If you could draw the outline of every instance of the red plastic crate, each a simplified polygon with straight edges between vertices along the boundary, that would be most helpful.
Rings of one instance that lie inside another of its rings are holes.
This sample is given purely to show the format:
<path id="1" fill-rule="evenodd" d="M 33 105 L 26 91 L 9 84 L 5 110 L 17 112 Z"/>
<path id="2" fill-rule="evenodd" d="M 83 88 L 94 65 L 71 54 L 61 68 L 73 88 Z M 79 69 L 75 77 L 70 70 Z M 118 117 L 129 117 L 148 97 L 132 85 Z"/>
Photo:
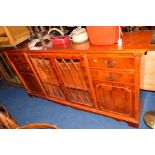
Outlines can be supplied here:
<path id="1" fill-rule="evenodd" d="M 52 44 L 54 45 L 63 44 L 67 44 L 69 41 L 69 36 L 67 35 L 63 36 L 50 36 Z"/>

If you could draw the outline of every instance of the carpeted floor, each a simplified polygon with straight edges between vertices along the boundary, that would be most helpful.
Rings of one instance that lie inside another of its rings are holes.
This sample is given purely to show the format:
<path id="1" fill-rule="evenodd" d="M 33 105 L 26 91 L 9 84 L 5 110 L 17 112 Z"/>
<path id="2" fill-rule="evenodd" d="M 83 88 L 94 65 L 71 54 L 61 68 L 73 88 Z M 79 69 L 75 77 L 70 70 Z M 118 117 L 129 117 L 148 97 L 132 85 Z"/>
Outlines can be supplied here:
<path id="1" fill-rule="evenodd" d="M 51 123 L 56 125 L 60 128 L 65 129 L 132 129 L 132 127 L 128 126 L 128 124 L 124 122 L 119 122 L 111 118 L 106 117 L 99 115 L 83 111 L 74 109 L 70 107 L 64 106 L 44 99 L 33 97 L 29 97 L 27 94 L 25 89 L 12 86 L 8 86 L 8 84 L 4 81 L 0 81 L 0 103 L 4 104 L 12 115 L 20 125 L 24 125 L 30 123 L 38 122 Z M 148 128 L 145 124 L 143 120 L 143 116 L 146 111 L 151 110 L 155 110 L 155 92 L 143 91 L 142 90 L 142 94 L 144 98 L 144 105 L 142 113 L 142 115 L 139 128 L 146 129 Z"/>

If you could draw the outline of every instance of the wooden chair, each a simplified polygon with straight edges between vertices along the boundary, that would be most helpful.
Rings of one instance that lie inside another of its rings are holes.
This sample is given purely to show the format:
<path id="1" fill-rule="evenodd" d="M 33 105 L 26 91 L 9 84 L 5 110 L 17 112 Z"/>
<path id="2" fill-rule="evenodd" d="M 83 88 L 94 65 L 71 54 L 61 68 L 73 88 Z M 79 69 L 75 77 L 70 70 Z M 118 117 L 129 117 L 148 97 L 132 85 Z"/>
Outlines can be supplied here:
<path id="1" fill-rule="evenodd" d="M 54 129 L 58 129 L 58 127 L 54 125 L 46 123 L 36 123 L 30 124 L 23 126 L 21 126 L 18 124 L 17 123 L 14 119 L 10 114 L 4 105 L 0 104 L 0 129 L 27 129 L 42 128 L 47 128 Z"/>

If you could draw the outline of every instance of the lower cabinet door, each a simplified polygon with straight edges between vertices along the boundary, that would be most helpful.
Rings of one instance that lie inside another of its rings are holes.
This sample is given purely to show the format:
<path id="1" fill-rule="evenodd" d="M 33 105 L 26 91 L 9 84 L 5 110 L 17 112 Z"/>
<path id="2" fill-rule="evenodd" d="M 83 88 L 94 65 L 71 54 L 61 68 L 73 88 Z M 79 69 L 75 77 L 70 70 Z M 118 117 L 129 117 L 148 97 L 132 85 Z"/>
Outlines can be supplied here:
<path id="1" fill-rule="evenodd" d="M 77 57 L 71 58 L 67 57 L 69 58 L 57 58 L 53 59 L 59 74 L 61 78 L 66 91 L 68 95 L 68 99 L 70 102 L 74 102 L 74 103 L 86 106 L 93 107 L 94 105 L 92 101 L 91 95 L 89 91 L 89 83 L 87 79 L 88 79 L 87 76 L 89 76 L 85 74 L 85 68 L 83 64 L 83 60 L 81 57 Z"/>
<path id="2" fill-rule="evenodd" d="M 34 57 L 30 57 L 30 59 L 40 79 L 42 84 L 45 89 L 46 93 L 49 97 L 58 98 L 56 99 L 66 100 L 66 97 L 65 96 L 59 80 L 59 77 L 58 77 L 54 68 L 51 60 L 48 56 L 40 57 L 40 58 L 36 56 L 32 56 Z"/>
<path id="3" fill-rule="evenodd" d="M 127 85 L 121 84 L 115 84 L 103 82 L 94 81 L 96 82 L 93 82 L 95 89 L 95 91 L 99 108 L 101 109 L 99 110 L 105 110 L 109 111 L 126 115 L 132 115 L 133 111 L 134 103 L 134 86 Z"/>
<path id="4" fill-rule="evenodd" d="M 51 97 L 63 100 L 66 100 L 70 102 L 75 102 L 73 103 L 91 107 L 93 107 L 94 106 L 92 100 L 89 90 L 88 86 L 88 82 L 86 81 L 86 77 L 84 75 L 84 70 L 82 66 L 82 61 L 80 57 L 70 58 L 68 55 L 67 58 L 63 58 L 63 56 L 49 55 L 39 55 L 41 56 L 33 55 L 29 55 L 29 57 L 45 89 L 48 96 Z"/>
<path id="5" fill-rule="evenodd" d="M 34 75 L 32 74 L 34 73 L 23 72 L 19 72 L 19 74 L 23 77 L 21 78 L 25 81 L 28 91 L 31 92 L 38 94 L 43 94 L 41 87 L 40 88 L 39 84 L 36 79 Z"/>

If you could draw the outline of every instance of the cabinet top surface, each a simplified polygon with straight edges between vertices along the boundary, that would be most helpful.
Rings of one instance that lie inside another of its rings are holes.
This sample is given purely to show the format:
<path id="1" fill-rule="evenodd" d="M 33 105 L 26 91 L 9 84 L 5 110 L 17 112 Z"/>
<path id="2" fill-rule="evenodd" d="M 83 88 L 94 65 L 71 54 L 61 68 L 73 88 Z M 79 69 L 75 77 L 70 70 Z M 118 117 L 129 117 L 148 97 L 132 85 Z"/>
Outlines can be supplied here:
<path id="1" fill-rule="evenodd" d="M 29 50 L 28 47 L 28 42 L 25 42 L 19 45 L 17 49 L 10 48 L 4 50 L 11 52 L 9 51 L 17 52 L 17 51 L 21 52 L 21 50 L 27 52 L 70 52 L 72 51 L 77 52 L 81 51 L 83 52 L 87 52 L 94 53 L 92 52 L 104 53 L 108 52 L 113 53 L 143 53 L 149 50 L 151 40 L 152 36 L 152 31 L 142 31 L 140 32 L 127 32 L 123 33 L 122 41 L 123 43 L 121 47 L 120 48 L 117 44 L 113 45 L 96 46 L 92 45 L 88 42 L 81 44 L 76 44 L 70 43 L 66 45 L 60 45 L 54 46 L 51 48 L 43 50 Z"/>

